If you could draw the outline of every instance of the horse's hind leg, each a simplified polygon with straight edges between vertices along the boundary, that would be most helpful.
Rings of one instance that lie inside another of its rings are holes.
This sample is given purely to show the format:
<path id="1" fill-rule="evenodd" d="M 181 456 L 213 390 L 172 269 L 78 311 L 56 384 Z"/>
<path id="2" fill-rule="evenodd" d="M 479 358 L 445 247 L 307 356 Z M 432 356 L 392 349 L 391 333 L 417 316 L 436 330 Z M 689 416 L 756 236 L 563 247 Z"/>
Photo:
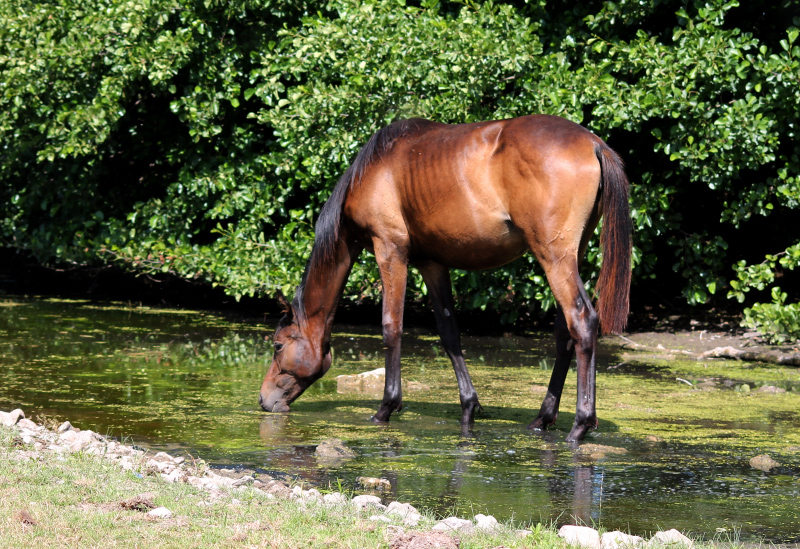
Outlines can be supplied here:
<path id="1" fill-rule="evenodd" d="M 451 361 L 454 369 L 458 384 L 462 409 L 461 425 L 463 434 L 466 434 L 473 423 L 476 410 L 481 409 L 477 394 L 466 366 L 461 347 L 460 337 L 455 314 L 451 283 L 448 269 L 437 263 L 428 261 L 416 265 L 423 277 L 432 301 L 437 327 L 444 349 Z"/>
<path id="2" fill-rule="evenodd" d="M 560 260 L 549 262 L 542 261 L 551 288 L 562 310 L 567 329 L 573 345 L 577 360 L 577 403 L 574 425 L 566 441 L 576 441 L 583 439 L 588 431 L 597 426 L 597 420 L 595 403 L 596 385 L 596 349 L 599 320 L 578 274 L 577 257 L 570 259 L 567 254 L 553 254 Z M 557 334 L 558 346 L 564 345 L 568 351 L 566 336 Z M 564 361 L 561 365 L 564 369 L 568 368 L 566 356 L 562 354 Z M 543 409 L 548 405 L 546 397 Z"/>
<path id="3" fill-rule="evenodd" d="M 575 347 L 567 325 L 563 310 L 558 307 L 555 324 L 556 359 L 546 395 L 543 401 L 539 414 L 528 427 L 533 430 L 544 430 L 555 422 L 558 416 L 559 406 L 563 388 L 570 364 L 575 354 Z"/>

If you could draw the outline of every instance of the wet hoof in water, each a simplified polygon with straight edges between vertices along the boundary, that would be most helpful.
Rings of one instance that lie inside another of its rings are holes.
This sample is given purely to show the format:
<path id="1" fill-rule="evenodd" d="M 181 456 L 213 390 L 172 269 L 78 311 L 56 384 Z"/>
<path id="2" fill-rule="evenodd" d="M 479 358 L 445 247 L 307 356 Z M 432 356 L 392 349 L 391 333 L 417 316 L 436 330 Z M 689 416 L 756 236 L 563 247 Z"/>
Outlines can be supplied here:
<path id="1" fill-rule="evenodd" d="M 578 442 L 584 439 L 588 431 L 595 427 L 587 425 L 575 425 L 566 439 L 566 442 Z"/>
<path id="2" fill-rule="evenodd" d="M 556 417 L 549 418 L 544 416 L 538 416 L 528 425 L 528 430 L 535 431 L 545 431 L 548 427 L 553 425 L 556 421 Z"/>

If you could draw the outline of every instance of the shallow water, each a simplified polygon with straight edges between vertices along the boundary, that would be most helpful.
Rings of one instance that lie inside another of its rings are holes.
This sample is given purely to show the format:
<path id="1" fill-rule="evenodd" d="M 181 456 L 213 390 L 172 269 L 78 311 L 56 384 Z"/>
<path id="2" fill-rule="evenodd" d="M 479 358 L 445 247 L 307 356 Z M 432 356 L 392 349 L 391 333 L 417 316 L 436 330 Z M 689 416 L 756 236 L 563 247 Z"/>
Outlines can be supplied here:
<path id="1" fill-rule="evenodd" d="M 574 417 L 575 375 L 569 376 L 557 427 L 541 436 L 525 429 L 536 414 L 542 395 L 531 387 L 546 385 L 552 356 L 551 336 L 513 337 L 464 337 L 465 354 L 485 411 L 477 416 L 473 437 L 460 437 L 458 395 L 452 370 L 433 333 L 409 331 L 404 338 L 403 377 L 429 385 L 431 390 L 405 392 L 405 409 L 386 426 L 376 427 L 367 420 L 377 407 L 379 395 L 337 394 L 335 377 L 383 366 L 382 345 L 377 329 L 339 328 L 333 341 L 335 367 L 295 403 L 290 414 L 266 414 L 257 407 L 257 394 L 271 350 L 264 341 L 272 326 L 230 322 L 205 312 L 154 310 L 76 301 L 0 299 L 0 409 L 23 408 L 29 416 L 71 421 L 76 426 L 127 439 L 145 447 L 201 457 L 216 466 L 280 473 L 311 485 L 354 488 L 356 476 L 385 477 L 393 484 L 389 499 L 400 499 L 445 515 L 491 514 L 502 520 L 571 522 L 575 519 L 642 535 L 666 527 L 711 537 L 739 537 L 746 541 L 800 542 L 800 519 L 796 503 L 800 490 L 800 373 L 797 369 L 732 362 L 685 362 L 625 354 L 624 360 L 609 346 L 601 346 L 598 368 L 598 408 L 600 427 L 586 442 L 610 446 L 627 453 L 587 456 L 563 442 Z M 314 446 L 329 436 L 343 438 L 360 457 L 339 463 L 317 460 Z M 749 467 L 749 458 L 767 452 L 783 466 L 768 474 Z M 761 384 L 784 387 L 786 394 L 767 394 L 756 391 Z"/>

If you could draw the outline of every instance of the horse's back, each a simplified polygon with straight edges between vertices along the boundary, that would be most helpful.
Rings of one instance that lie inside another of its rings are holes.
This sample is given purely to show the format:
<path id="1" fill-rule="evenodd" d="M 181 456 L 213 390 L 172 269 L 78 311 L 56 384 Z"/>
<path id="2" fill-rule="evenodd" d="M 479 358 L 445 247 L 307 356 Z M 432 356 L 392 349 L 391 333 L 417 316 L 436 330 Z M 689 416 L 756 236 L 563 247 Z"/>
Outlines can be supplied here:
<path id="1" fill-rule="evenodd" d="M 600 173 L 594 149 L 599 139 L 581 126 L 556 116 L 536 115 L 507 120 L 455 125 L 419 121 L 410 132 L 400 138 L 366 170 L 363 178 L 351 189 L 345 207 L 348 218 L 369 238 L 389 239 L 408 250 L 409 259 L 432 259 L 451 266 L 466 268 L 490 268 L 509 262 L 527 251 L 532 233 L 537 238 L 550 238 L 551 228 L 557 231 L 566 224 L 578 243 L 595 205 Z"/>

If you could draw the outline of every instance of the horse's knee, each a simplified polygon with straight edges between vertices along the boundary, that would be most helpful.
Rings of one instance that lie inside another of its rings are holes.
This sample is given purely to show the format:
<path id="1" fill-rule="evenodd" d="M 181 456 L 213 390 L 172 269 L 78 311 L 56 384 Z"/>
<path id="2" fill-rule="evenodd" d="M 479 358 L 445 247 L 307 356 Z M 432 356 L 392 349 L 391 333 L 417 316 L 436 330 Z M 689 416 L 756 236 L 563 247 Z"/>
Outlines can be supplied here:
<path id="1" fill-rule="evenodd" d="M 383 336 L 384 344 L 388 347 L 394 347 L 399 344 L 402 336 L 402 326 L 393 320 L 384 320 L 383 325 Z"/>

